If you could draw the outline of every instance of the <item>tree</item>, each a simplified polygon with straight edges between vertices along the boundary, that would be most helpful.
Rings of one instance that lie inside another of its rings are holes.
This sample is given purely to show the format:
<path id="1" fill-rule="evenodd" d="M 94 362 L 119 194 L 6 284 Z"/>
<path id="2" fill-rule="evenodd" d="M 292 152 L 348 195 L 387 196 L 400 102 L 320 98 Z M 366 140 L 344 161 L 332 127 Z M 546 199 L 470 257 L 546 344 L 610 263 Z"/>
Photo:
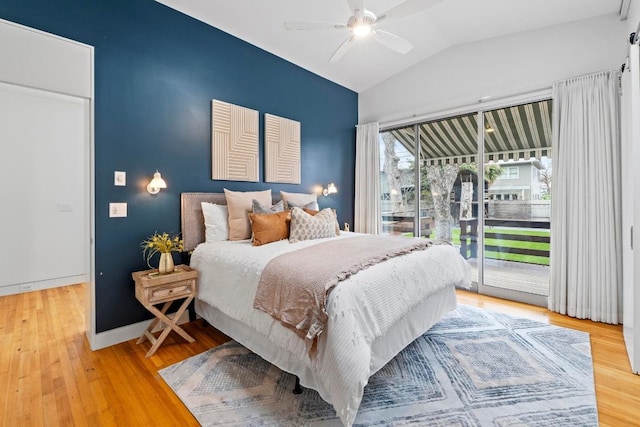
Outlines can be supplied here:
<path id="1" fill-rule="evenodd" d="M 500 165 L 494 164 L 489 164 L 484 166 L 484 180 L 490 185 L 494 183 L 497 179 L 503 172 L 503 170 Z M 464 163 L 459 166 L 459 170 L 463 171 L 467 170 L 477 174 L 478 170 L 477 165 L 474 163 L 470 164 Z"/>
<path id="2" fill-rule="evenodd" d="M 402 212 L 404 208 L 401 189 L 401 180 L 398 165 L 400 159 L 395 152 L 395 137 L 389 132 L 384 132 L 382 136 L 385 148 L 385 156 L 383 168 L 386 176 L 389 191 L 389 195 L 392 206 L 392 212 Z"/>
<path id="3" fill-rule="evenodd" d="M 543 198 L 547 199 L 551 199 L 552 177 L 552 167 L 551 160 L 547 158 L 543 158 L 541 161 L 543 168 L 540 173 L 540 182 L 543 187 Z"/>
<path id="4" fill-rule="evenodd" d="M 427 176 L 427 168 L 427 166 L 420 167 L 420 195 L 422 203 L 430 204 L 432 203 L 431 196 L 430 182 Z M 412 176 L 415 176 L 415 172 L 416 164 L 415 160 L 409 161 L 409 167 L 406 171 L 406 173 Z M 412 202 L 415 198 L 415 191 L 411 191 L 411 194 L 407 198 L 407 202 Z"/>
<path id="5" fill-rule="evenodd" d="M 489 165 L 485 165 L 484 170 L 484 177 L 485 181 L 489 183 L 489 185 L 493 184 L 503 172 L 503 170 L 499 165 L 491 164 Z"/>

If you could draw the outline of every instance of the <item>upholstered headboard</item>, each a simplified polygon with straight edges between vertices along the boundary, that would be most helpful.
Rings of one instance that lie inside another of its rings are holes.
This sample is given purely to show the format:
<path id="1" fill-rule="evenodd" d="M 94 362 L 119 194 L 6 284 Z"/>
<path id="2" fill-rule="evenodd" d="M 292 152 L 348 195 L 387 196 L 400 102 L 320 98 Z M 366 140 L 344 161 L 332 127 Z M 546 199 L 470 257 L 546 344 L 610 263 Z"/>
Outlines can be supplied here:
<path id="1" fill-rule="evenodd" d="M 226 205 L 225 193 L 195 193 L 181 193 L 181 229 L 185 252 L 190 252 L 199 244 L 205 241 L 205 231 L 203 214 L 202 213 L 201 202 L 208 202 L 222 205 Z M 272 195 L 272 203 L 281 200 L 279 192 Z"/>

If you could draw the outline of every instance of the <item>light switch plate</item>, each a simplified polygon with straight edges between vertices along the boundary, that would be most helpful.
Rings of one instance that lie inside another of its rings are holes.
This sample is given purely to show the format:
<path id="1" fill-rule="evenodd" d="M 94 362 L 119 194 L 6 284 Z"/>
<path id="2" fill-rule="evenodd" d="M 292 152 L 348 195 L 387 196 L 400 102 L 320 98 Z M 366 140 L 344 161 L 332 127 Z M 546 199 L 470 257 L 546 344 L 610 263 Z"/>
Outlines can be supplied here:
<path id="1" fill-rule="evenodd" d="M 109 217 L 127 217 L 127 203 L 109 203 Z"/>
<path id="2" fill-rule="evenodd" d="M 126 172 L 122 171 L 115 171 L 114 174 L 114 185 L 117 186 L 126 186 Z"/>

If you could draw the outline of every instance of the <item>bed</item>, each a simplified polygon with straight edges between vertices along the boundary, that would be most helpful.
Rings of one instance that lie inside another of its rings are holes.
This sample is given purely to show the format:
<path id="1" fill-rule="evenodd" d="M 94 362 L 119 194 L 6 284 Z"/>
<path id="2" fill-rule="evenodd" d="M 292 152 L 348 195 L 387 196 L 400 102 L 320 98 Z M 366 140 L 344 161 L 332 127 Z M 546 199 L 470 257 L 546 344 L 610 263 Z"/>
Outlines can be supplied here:
<path id="1" fill-rule="evenodd" d="M 261 272 L 273 256 L 318 244 L 318 240 L 309 240 L 291 244 L 286 240 L 255 247 L 248 241 L 225 241 L 205 243 L 205 232 L 202 215 L 201 201 L 224 205 L 227 201 L 222 193 L 181 193 L 182 231 L 186 251 L 193 251 L 189 264 L 199 271 L 198 290 L 195 305 L 196 312 L 213 326 L 282 370 L 296 375 L 303 386 L 316 390 L 323 399 L 333 405 L 344 425 L 350 426 L 354 421 L 368 379 L 410 343 L 433 325 L 444 315 L 456 307 L 455 286 L 469 287 L 470 281 L 469 266 L 454 247 L 447 245 L 435 245 L 427 249 L 392 258 L 363 270 L 343 281 L 328 294 L 327 305 L 328 320 L 325 331 L 319 335 L 315 352 L 311 355 L 305 342 L 294 332 L 266 313 L 252 307 Z M 335 240 L 352 238 L 357 234 L 342 232 Z"/>

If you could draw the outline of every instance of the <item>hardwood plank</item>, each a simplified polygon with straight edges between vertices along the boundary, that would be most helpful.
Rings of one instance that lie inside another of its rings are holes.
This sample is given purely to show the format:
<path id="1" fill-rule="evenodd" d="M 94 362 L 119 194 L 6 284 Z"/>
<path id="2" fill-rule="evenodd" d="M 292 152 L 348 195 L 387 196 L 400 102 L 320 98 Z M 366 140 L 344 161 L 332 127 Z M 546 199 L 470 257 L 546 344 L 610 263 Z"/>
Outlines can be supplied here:
<path id="1" fill-rule="evenodd" d="M 148 342 L 136 346 L 135 340 L 92 352 L 84 335 L 84 284 L 67 287 L 0 297 L 0 421 L 0 425 L 55 426 L 77 425 L 82 426 L 144 426 L 198 426 L 197 422 L 158 374 L 158 370 L 226 342 L 229 338 L 209 326 L 203 326 L 200 320 L 183 325 L 186 332 L 197 340 L 190 345 L 173 332 L 154 355 L 146 360 L 145 355 L 150 347 Z M 640 404 L 640 377 L 631 373 L 622 336 L 622 327 L 575 319 L 550 312 L 544 308 L 458 291 L 459 302 L 590 333 L 594 366 L 594 376 L 601 426 L 640 426 L 636 411 Z"/>

